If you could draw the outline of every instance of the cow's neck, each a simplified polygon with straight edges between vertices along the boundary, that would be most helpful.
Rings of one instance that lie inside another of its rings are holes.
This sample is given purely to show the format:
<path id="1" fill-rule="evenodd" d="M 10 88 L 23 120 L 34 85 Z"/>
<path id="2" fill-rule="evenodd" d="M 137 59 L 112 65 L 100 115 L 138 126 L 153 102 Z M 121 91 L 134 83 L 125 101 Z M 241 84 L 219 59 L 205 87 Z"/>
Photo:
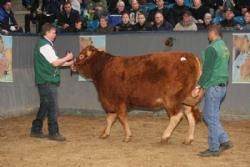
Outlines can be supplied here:
<path id="1" fill-rule="evenodd" d="M 104 67 L 107 63 L 113 56 L 105 52 L 100 52 L 100 55 L 96 56 L 93 61 L 91 66 L 92 68 L 92 78 L 94 81 L 98 81 L 96 80 L 100 79 L 102 72 Z"/>

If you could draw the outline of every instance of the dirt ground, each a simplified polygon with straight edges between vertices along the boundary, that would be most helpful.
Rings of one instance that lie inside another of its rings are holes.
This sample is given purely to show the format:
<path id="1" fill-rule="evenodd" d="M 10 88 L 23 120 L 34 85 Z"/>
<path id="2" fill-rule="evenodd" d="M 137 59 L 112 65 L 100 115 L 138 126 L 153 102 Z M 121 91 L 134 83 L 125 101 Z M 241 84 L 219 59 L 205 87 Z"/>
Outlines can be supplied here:
<path id="1" fill-rule="evenodd" d="M 105 117 L 68 116 L 60 116 L 59 122 L 61 133 L 68 139 L 64 142 L 51 141 L 47 139 L 38 139 L 29 137 L 31 123 L 34 115 L 0 120 L 0 167 L 94 167 L 192 167 L 250 167 L 250 121 L 223 121 L 224 126 L 234 144 L 233 148 L 223 153 L 220 157 L 206 158 L 201 158 L 197 156 L 197 152 L 207 149 L 207 130 L 205 124 L 202 122 L 197 125 L 196 131 L 195 140 L 192 144 L 188 146 L 181 144 L 187 132 L 187 122 L 184 118 L 175 131 L 172 137 L 167 144 L 160 144 L 160 138 L 169 120 L 163 116 L 130 116 L 129 120 L 133 136 L 131 143 L 122 143 L 123 132 L 121 127 L 117 121 L 113 128 L 110 136 L 107 140 L 99 139 L 99 135 L 103 128 L 105 121 Z M 46 126 L 43 131 L 47 132 Z"/>

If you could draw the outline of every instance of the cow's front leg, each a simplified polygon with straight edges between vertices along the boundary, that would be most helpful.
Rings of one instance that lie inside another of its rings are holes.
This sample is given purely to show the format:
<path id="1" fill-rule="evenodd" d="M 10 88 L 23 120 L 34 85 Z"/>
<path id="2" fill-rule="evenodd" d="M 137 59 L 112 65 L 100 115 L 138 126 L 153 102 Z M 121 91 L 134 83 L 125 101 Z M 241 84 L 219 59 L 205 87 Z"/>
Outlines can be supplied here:
<path id="1" fill-rule="evenodd" d="M 188 106 L 184 106 L 184 112 L 188 120 L 189 126 L 188 134 L 186 138 L 183 142 L 183 144 L 191 144 L 194 139 L 195 124 L 196 124 L 194 117 L 192 113 L 192 107 Z"/>
<path id="2" fill-rule="evenodd" d="M 170 121 L 168 126 L 164 132 L 161 139 L 161 143 L 163 143 L 167 142 L 170 137 L 172 133 L 172 132 L 180 121 L 183 116 L 183 112 L 181 111 L 179 112 L 175 115 L 170 116 Z"/>
<path id="3" fill-rule="evenodd" d="M 114 123 L 115 122 L 117 118 L 117 114 L 115 113 L 108 113 L 106 120 L 106 126 L 100 137 L 100 138 L 104 139 L 110 136 L 111 128 Z"/>
<path id="4" fill-rule="evenodd" d="M 130 129 L 129 127 L 127 115 L 127 111 L 121 111 L 123 112 L 119 112 L 118 115 L 119 120 L 123 127 L 125 132 L 125 137 L 123 141 L 126 142 L 132 141 L 131 140 L 132 134 Z"/>

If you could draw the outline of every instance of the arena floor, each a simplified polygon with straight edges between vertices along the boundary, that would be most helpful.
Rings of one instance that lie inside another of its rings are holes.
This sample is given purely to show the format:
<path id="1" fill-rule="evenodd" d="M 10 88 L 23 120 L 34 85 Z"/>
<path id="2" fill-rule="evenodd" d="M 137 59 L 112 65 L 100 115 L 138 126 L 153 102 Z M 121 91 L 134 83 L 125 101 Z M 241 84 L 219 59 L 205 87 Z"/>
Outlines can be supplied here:
<path id="1" fill-rule="evenodd" d="M 131 143 L 122 143 L 123 133 L 118 121 L 114 126 L 110 137 L 106 140 L 100 139 L 98 137 L 103 128 L 105 121 L 104 117 L 68 116 L 60 116 L 60 122 L 61 132 L 68 140 L 64 142 L 57 142 L 46 139 L 37 139 L 29 137 L 31 122 L 35 115 L 0 120 L 0 167 L 192 167 L 250 167 L 250 121 L 227 121 L 223 122 L 225 128 L 228 132 L 234 144 L 233 148 L 223 153 L 220 157 L 206 158 L 201 158 L 196 155 L 199 151 L 202 151 L 207 148 L 207 130 L 205 124 L 202 122 L 197 125 L 196 134 L 196 139 L 191 145 L 187 146 L 181 144 L 187 132 L 187 121 L 184 119 L 176 129 L 172 137 L 167 144 L 160 144 L 160 137 L 168 122 L 168 119 L 162 116 L 133 116 L 129 118 L 131 129 L 133 133 L 133 137 Z"/>

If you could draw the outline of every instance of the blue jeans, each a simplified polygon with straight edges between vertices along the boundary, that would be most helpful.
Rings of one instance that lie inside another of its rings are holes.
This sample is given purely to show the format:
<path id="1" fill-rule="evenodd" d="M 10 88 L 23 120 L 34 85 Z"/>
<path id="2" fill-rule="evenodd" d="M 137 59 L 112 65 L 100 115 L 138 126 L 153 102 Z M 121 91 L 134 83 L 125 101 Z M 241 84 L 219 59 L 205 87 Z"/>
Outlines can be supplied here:
<path id="1" fill-rule="evenodd" d="M 223 143 L 229 141 L 228 135 L 227 135 L 222 126 L 220 120 L 220 106 L 222 101 L 225 96 L 226 92 L 226 86 L 222 87 L 218 86 L 214 86 L 207 89 L 206 90 L 205 97 L 205 101 L 203 113 L 203 117 L 207 125 L 208 129 L 208 142 L 209 150 L 212 151 L 218 151 L 221 143 Z"/>
<path id="2" fill-rule="evenodd" d="M 32 127 L 31 131 L 34 133 L 38 133 L 42 132 L 43 122 L 46 116 L 47 116 L 48 120 L 48 130 L 50 135 L 53 135 L 59 132 L 59 130 L 57 120 L 58 108 L 57 93 L 57 89 L 58 85 L 54 84 L 50 84 L 48 83 L 46 84 L 40 84 L 39 83 L 38 88 L 40 99 L 40 105 L 38 113 L 37 112 L 36 118 L 32 123 Z"/>

